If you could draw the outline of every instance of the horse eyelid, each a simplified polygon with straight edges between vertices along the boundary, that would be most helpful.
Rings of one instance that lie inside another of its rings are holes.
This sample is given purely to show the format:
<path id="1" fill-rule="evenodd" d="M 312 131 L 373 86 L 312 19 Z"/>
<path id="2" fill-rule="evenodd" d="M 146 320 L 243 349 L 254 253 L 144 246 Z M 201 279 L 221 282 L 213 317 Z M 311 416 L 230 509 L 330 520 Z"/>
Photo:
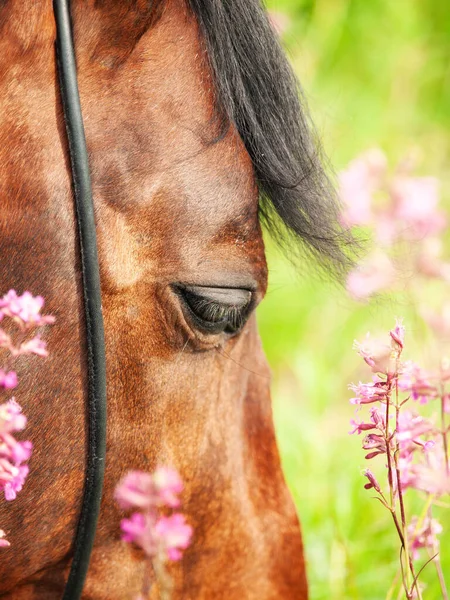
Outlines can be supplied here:
<path id="1" fill-rule="evenodd" d="M 253 297 L 254 295 L 251 291 L 237 288 L 214 288 L 202 286 L 191 286 L 177 285 L 175 290 L 195 327 L 208 334 L 214 334 L 223 333 L 236 334 L 242 329 L 254 305 Z"/>

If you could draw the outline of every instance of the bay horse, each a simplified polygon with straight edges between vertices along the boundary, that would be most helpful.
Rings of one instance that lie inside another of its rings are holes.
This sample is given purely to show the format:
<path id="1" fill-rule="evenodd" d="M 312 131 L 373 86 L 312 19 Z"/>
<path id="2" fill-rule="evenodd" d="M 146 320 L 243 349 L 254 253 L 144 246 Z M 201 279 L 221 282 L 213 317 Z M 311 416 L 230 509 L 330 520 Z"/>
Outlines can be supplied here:
<path id="1" fill-rule="evenodd" d="M 299 522 L 281 470 L 271 413 L 269 372 L 258 335 L 254 310 L 265 294 L 267 277 L 261 222 L 289 249 L 298 242 L 328 268 L 339 271 L 347 265 L 346 236 L 339 223 L 339 206 L 321 161 L 319 148 L 294 76 L 259 0 L 73 0 L 71 8 L 80 92 L 92 175 L 106 341 L 108 420 L 105 482 L 99 524 L 82 599 L 121 600 L 138 594 L 143 566 L 141 557 L 118 539 L 121 513 L 113 501 L 114 486 L 128 469 L 152 470 L 160 463 L 178 468 L 185 482 L 184 507 L 195 533 L 192 546 L 172 569 L 175 584 L 174 599 L 307 600 L 307 584 Z M 12 504 L 0 503 L 0 523 L 12 545 L 0 558 L 0 597 L 17 600 L 61 598 L 71 561 L 73 541 L 83 493 L 87 449 L 85 332 L 79 252 L 70 165 L 55 61 L 55 23 L 50 0 L 0 0 L 0 234 L 2 291 L 28 289 L 47 298 L 46 310 L 58 319 L 46 338 L 52 356 L 38 370 L 33 358 L 24 357 L 18 368 L 21 381 L 17 396 L 29 420 L 27 436 L 35 446 L 26 487 Z"/>

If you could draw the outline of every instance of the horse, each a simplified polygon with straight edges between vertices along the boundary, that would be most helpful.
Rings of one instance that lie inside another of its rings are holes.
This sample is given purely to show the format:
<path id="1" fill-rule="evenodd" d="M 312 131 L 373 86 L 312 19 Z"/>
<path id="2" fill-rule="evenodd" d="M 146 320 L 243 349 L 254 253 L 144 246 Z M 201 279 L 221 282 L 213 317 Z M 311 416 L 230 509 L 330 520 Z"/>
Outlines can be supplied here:
<path id="1" fill-rule="evenodd" d="M 301 90 L 260 0 L 72 0 L 71 11 L 80 92 L 93 186 L 106 347 L 108 419 L 104 489 L 98 526 L 82 599 L 121 600 L 138 594 L 143 566 L 140 554 L 120 541 L 119 524 L 122 513 L 113 500 L 114 485 L 129 468 L 152 471 L 159 464 L 177 467 L 185 483 L 184 508 L 195 534 L 182 561 L 171 566 L 175 599 L 308 599 L 307 582 L 299 521 L 281 469 L 271 411 L 269 370 L 258 335 L 255 308 L 265 295 L 268 274 L 261 227 L 265 226 L 302 263 L 309 254 L 328 272 L 340 273 L 348 262 L 346 234 L 339 221 L 339 206 Z M 50 0 L 0 0 L 0 199 L 1 282 L 5 289 L 29 290 L 46 298 L 46 311 L 56 316 L 56 324 L 46 334 L 51 355 L 39 369 L 34 358 L 22 357 L 17 368 L 21 382 L 16 394 L 28 418 L 27 436 L 35 445 L 26 486 L 14 502 L 0 504 L 0 523 L 11 543 L 0 559 L 0 597 L 13 600 L 60 599 L 70 567 L 83 490 L 87 457 L 86 348 L 80 258 L 69 155 L 55 57 L 55 22 Z"/>

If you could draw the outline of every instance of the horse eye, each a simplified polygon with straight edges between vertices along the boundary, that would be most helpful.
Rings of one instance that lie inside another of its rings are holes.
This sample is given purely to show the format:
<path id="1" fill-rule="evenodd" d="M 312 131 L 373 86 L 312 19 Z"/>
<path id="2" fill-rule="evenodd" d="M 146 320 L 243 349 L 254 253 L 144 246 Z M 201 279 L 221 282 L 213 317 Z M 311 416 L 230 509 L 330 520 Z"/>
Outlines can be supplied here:
<path id="1" fill-rule="evenodd" d="M 221 333 L 236 334 L 242 329 L 250 314 L 253 304 L 253 293 L 249 290 L 234 288 L 226 288 L 195 286 L 181 286 L 177 286 L 177 292 L 181 298 L 185 312 L 196 328 L 207 334 L 217 334 Z"/>

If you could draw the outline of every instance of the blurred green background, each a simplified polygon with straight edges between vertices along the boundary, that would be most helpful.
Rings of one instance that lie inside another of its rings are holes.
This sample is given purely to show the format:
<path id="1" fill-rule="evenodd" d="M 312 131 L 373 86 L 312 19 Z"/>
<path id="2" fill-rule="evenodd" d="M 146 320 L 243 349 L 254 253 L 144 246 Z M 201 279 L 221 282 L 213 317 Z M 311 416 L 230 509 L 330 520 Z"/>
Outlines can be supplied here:
<path id="1" fill-rule="evenodd" d="M 369 379 L 352 347 L 353 339 L 361 339 L 367 331 L 388 333 L 396 316 L 404 316 L 408 338 L 407 356 L 420 362 L 426 353 L 423 328 L 406 299 L 389 296 L 362 306 L 349 299 L 345 291 L 311 275 L 311 269 L 293 269 L 268 240 L 270 283 L 268 295 L 257 312 L 265 350 L 272 366 L 274 413 L 283 465 L 303 524 L 311 600 L 383 600 L 398 569 L 398 542 L 388 514 L 366 489 L 361 472 L 366 467 L 359 437 L 347 435 L 354 411 L 348 402 L 348 382 Z M 449 190 L 450 126 L 450 3 L 445 0 L 267 0 L 268 8 L 281 14 L 286 26 L 281 37 L 305 90 L 313 117 L 332 165 L 337 172 L 362 151 L 375 146 L 384 149 L 393 165 L 412 148 L 420 148 L 422 159 L 419 173 L 440 176 L 448 208 Z M 440 516 L 448 532 L 441 537 L 441 555 L 448 586 L 450 582 L 450 510 L 443 509 Z M 428 583 L 424 599 L 441 598 L 432 564 L 425 569 L 424 581 Z"/>

